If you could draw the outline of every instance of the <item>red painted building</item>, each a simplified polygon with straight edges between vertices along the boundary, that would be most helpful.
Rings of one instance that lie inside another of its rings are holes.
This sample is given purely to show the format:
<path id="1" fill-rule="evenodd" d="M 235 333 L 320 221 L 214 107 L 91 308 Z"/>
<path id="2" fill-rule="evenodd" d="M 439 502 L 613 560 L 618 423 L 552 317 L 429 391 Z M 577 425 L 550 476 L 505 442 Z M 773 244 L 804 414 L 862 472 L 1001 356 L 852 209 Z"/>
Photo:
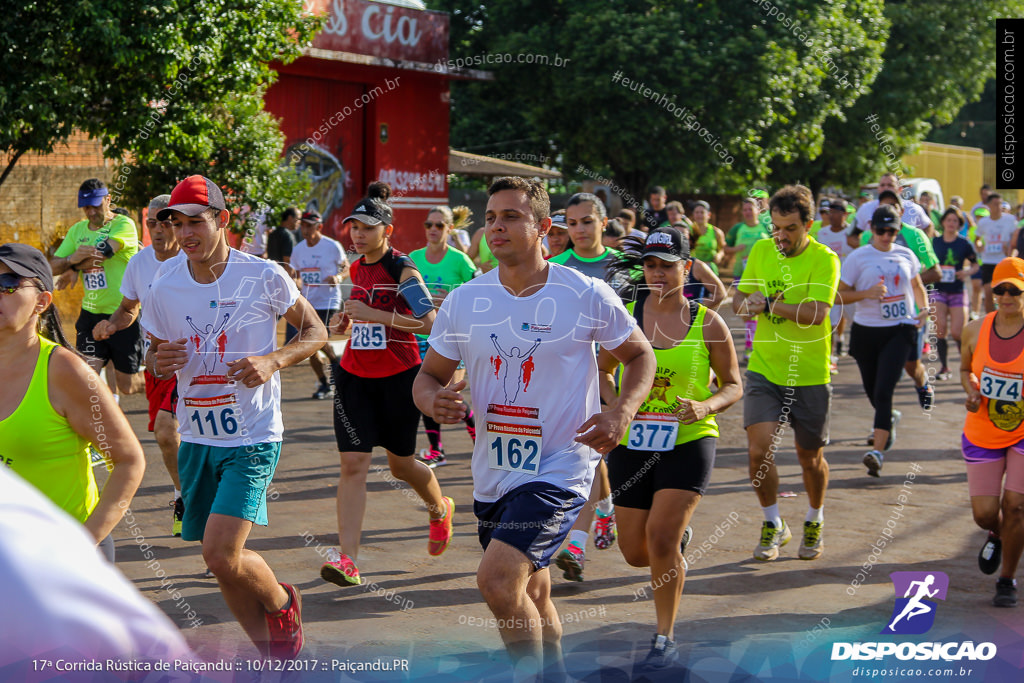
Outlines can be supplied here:
<path id="1" fill-rule="evenodd" d="M 281 127 L 287 138 L 285 155 L 314 171 L 314 190 L 310 198 L 295 198 L 301 208 L 316 207 L 324 216 L 325 232 L 349 243 L 342 222 L 363 195 L 369 182 L 380 179 L 392 184 L 396 228 L 392 244 L 406 252 L 423 245 L 422 223 L 429 207 L 447 203 L 449 156 L 449 81 L 454 75 L 445 67 L 448 59 L 449 16 L 443 13 L 366 0 L 308 0 L 311 11 L 328 15 L 324 29 L 300 58 L 289 65 L 278 65 L 279 79 L 266 94 L 266 109 L 282 119 Z M 462 72 L 459 77 L 480 77 Z"/>

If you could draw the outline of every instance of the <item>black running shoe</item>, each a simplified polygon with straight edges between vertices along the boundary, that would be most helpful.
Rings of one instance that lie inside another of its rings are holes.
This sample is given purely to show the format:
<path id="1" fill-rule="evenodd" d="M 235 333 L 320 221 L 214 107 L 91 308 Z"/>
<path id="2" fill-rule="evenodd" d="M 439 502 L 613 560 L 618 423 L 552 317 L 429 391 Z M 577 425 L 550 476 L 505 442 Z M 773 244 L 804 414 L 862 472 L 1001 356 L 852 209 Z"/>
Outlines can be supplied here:
<path id="1" fill-rule="evenodd" d="M 992 575 L 999 569 L 1001 562 L 1001 539 L 990 531 L 987 538 L 978 555 L 978 561 L 979 569 L 985 574 Z"/>
<path id="2" fill-rule="evenodd" d="M 999 607 L 1015 607 L 1017 603 L 1017 590 L 1015 581 L 1013 579 L 999 578 L 996 584 L 996 592 L 993 601 L 993 605 Z"/>
<path id="3" fill-rule="evenodd" d="M 678 664 L 679 655 L 676 643 L 662 636 L 655 635 L 652 639 L 652 646 L 650 651 L 641 665 L 641 670 L 646 671 L 659 671 Z"/>
<path id="4" fill-rule="evenodd" d="M 174 537 L 180 537 L 182 533 L 182 524 L 184 512 L 183 498 L 179 497 L 173 502 L 173 510 L 172 533 Z"/>
<path id="5" fill-rule="evenodd" d="M 894 443 L 896 436 L 896 426 L 900 421 L 902 416 L 901 411 L 893 409 L 892 412 L 892 421 L 889 435 L 883 449 L 884 451 L 888 451 Z"/>
<path id="6" fill-rule="evenodd" d="M 925 385 L 917 389 L 920 404 L 923 410 L 930 411 L 934 402 L 934 391 L 931 385 Z"/>

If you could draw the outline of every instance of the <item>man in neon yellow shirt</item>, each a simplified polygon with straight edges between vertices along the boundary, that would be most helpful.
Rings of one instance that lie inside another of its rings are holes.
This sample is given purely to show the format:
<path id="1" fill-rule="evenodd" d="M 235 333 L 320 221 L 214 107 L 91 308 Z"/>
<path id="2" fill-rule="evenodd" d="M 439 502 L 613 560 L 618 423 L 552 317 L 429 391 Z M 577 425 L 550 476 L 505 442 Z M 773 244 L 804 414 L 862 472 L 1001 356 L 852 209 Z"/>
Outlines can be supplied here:
<path id="1" fill-rule="evenodd" d="M 76 324 L 78 351 L 84 355 L 92 368 L 98 373 L 109 363 L 113 364 L 116 376 L 116 388 L 126 395 L 143 389 L 144 381 L 140 374 L 144 356 L 139 321 L 101 341 L 93 338 L 92 331 L 97 323 L 108 319 L 119 308 L 122 298 L 120 287 L 129 259 L 139 251 L 138 233 L 131 218 L 111 212 L 111 198 L 107 187 L 101 180 L 93 178 L 83 182 L 78 193 L 78 206 L 83 209 L 86 219 L 74 224 L 50 261 L 54 277 L 72 269 L 77 272 L 85 290 L 80 314 Z"/>
<path id="2" fill-rule="evenodd" d="M 750 475 L 765 516 L 759 545 L 754 550 L 755 559 L 769 561 L 778 558 L 779 548 L 790 540 L 792 534 L 779 514 L 777 502 L 778 476 L 773 456 L 785 423 L 794 427 L 797 454 L 802 468 L 810 506 L 806 517 L 799 558 L 812 561 L 822 554 L 823 505 L 829 470 L 822 450 L 829 440 L 829 415 L 831 395 L 829 312 L 835 298 L 839 277 L 839 258 L 832 250 L 809 237 L 808 231 L 813 215 L 813 199 L 808 187 L 790 185 L 780 189 L 769 200 L 774 240 L 761 240 L 752 247 L 744 274 L 733 300 L 733 311 L 747 319 L 759 319 L 747 374 L 744 402 L 744 424 L 748 437 Z"/>

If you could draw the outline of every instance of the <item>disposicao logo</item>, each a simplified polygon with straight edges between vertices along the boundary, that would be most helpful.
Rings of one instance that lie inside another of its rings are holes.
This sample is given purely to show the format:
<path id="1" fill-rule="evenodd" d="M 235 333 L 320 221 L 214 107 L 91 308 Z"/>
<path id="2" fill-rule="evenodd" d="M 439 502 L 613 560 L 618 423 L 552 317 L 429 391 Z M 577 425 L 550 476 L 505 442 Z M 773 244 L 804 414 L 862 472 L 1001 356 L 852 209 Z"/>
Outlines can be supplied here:
<path id="1" fill-rule="evenodd" d="M 945 600 L 949 585 L 948 575 L 938 571 L 928 572 L 895 572 L 891 573 L 896 598 L 894 607 L 887 625 L 882 629 L 881 634 L 910 635 L 924 634 L 933 627 L 938 604 L 933 600 Z M 965 659 L 972 661 L 993 659 L 998 651 L 992 642 L 975 643 L 971 641 L 954 642 L 833 642 L 831 660 L 880 660 L 887 656 L 895 656 L 900 660 L 933 660 L 953 661 Z"/>
<path id="2" fill-rule="evenodd" d="M 949 576 L 942 572 L 894 572 L 889 575 L 893 581 L 896 598 L 889 624 L 880 632 L 884 634 L 922 634 L 930 630 L 934 623 L 937 605 L 932 599 L 945 600 L 949 584 Z"/>

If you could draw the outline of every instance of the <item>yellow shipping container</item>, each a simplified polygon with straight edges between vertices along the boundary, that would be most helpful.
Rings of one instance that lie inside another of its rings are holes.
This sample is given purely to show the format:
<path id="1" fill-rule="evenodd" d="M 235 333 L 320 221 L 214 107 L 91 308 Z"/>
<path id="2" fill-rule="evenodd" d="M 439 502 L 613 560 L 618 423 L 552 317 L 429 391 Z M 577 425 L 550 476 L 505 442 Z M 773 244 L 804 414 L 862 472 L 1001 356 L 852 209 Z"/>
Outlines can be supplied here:
<path id="1" fill-rule="evenodd" d="M 982 149 L 929 142 L 922 142 L 917 153 L 904 156 L 902 162 L 909 168 L 908 177 L 933 178 L 940 182 L 947 205 L 952 196 L 957 195 L 963 197 L 965 206 L 969 208 L 979 200 L 979 189 L 987 177 L 985 170 L 985 156 Z"/>

